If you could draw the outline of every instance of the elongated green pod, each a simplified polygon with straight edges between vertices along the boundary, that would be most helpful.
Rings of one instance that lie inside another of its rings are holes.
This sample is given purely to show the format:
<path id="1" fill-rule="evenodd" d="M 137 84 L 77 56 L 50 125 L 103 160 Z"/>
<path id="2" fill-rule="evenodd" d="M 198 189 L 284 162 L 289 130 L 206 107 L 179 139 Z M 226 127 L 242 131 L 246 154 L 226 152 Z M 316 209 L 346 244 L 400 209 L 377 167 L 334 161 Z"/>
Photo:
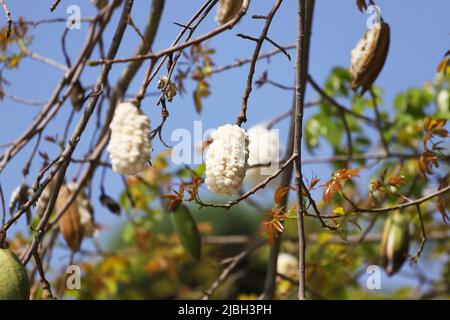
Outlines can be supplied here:
<path id="1" fill-rule="evenodd" d="M 30 285 L 28 276 L 25 268 L 17 256 L 13 252 L 8 249 L 0 249 L 0 300 L 28 300 L 30 292 Z"/>
<path id="2" fill-rule="evenodd" d="M 381 252 L 382 264 L 389 276 L 391 276 L 398 272 L 404 263 L 408 256 L 410 239 L 408 218 L 399 212 L 395 212 L 386 220 L 383 232 L 381 244 Z"/>
<path id="3" fill-rule="evenodd" d="M 174 211 L 170 213 L 172 221 L 173 226 L 177 234 L 181 244 L 191 257 L 198 261 L 201 256 L 201 237 L 196 223 L 188 207 L 182 204 L 180 204 L 178 208 Z"/>

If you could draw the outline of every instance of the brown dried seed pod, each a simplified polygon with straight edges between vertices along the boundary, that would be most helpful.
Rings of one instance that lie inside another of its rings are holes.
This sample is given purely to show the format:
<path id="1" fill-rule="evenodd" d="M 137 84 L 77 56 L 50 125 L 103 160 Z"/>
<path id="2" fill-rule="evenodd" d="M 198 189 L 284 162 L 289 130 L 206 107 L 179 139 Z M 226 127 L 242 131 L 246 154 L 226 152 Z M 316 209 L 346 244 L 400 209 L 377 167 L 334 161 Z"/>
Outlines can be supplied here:
<path id="1" fill-rule="evenodd" d="M 81 223 L 81 219 L 80 215 L 76 201 L 74 201 L 67 209 L 60 219 L 59 224 L 60 231 L 72 252 L 78 252 L 81 246 L 82 241 L 84 236 L 84 229 Z M 57 212 L 61 211 L 72 194 L 70 190 L 66 185 L 63 185 L 60 190 L 56 203 L 55 207 Z"/>
<path id="2" fill-rule="evenodd" d="M 96 227 L 94 219 L 94 211 L 89 199 L 84 189 L 85 188 L 81 188 L 75 200 L 76 205 L 80 216 L 80 222 L 84 230 L 84 235 L 88 237 L 92 237 L 95 233 Z M 68 183 L 67 186 L 71 192 L 75 192 L 79 186 L 77 183 Z"/>
<path id="3" fill-rule="evenodd" d="M 352 89 L 355 91 L 362 87 L 362 94 L 371 87 L 383 68 L 388 54 L 390 42 L 390 28 L 388 24 L 384 22 L 382 22 L 365 33 L 364 37 L 360 40 L 356 47 L 351 51 L 351 66 L 350 71 L 352 79 Z"/>
<path id="4" fill-rule="evenodd" d="M 215 19 L 215 20 L 218 25 L 222 25 L 234 18 L 241 8 L 243 3 L 243 0 L 221 0 L 217 11 L 217 15 Z"/>
<path id="5" fill-rule="evenodd" d="M 38 217 L 42 217 L 46 209 L 52 193 L 53 192 L 53 188 L 55 184 L 55 179 L 52 179 L 47 185 L 42 192 L 37 202 L 37 209 L 36 209 Z"/>

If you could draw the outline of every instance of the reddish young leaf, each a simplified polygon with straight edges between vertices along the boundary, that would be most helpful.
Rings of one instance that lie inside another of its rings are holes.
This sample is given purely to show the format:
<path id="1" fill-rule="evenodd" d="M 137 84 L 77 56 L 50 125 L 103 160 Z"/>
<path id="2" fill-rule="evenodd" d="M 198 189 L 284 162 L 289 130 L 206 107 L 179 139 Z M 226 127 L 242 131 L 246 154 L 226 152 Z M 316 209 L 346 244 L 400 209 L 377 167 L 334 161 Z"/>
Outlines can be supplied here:
<path id="1" fill-rule="evenodd" d="M 329 203 L 332 199 L 335 193 L 341 191 L 342 187 L 341 184 L 342 182 L 350 180 L 355 177 L 359 177 L 359 173 L 364 168 L 356 168 L 352 169 L 342 169 L 337 171 L 332 175 L 332 179 L 323 185 L 322 186 L 324 189 L 323 198 L 326 203 Z"/>
<path id="2" fill-rule="evenodd" d="M 326 203 L 332 202 L 331 201 L 335 193 L 340 191 L 341 189 L 341 185 L 335 180 L 333 179 L 329 181 L 324 185 L 323 184 L 324 189 L 323 198 Z"/>
<path id="3" fill-rule="evenodd" d="M 405 183 L 405 178 L 402 176 L 392 176 L 389 180 L 389 184 L 394 186 L 397 187 Z"/>
<path id="4" fill-rule="evenodd" d="M 274 196 L 274 203 L 277 205 L 279 205 L 281 201 L 285 198 L 286 195 L 292 187 L 288 185 L 289 186 L 281 186 L 276 189 Z"/>

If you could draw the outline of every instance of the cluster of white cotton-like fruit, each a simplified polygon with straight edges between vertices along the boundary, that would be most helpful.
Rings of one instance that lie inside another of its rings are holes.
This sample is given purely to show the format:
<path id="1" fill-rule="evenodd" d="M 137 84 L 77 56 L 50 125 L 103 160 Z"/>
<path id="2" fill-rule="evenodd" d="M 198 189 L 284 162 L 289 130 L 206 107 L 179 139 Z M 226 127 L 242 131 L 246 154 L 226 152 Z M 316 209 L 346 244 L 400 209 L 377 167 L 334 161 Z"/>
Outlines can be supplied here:
<path id="1" fill-rule="evenodd" d="M 250 167 L 247 171 L 245 182 L 252 187 L 262 182 L 277 171 L 279 168 L 280 153 L 279 136 L 277 131 L 267 129 L 265 126 L 258 125 L 248 129 L 249 143 L 249 156 L 248 163 Z"/>
<path id="2" fill-rule="evenodd" d="M 206 177 L 205 182 L 209 190 L 219 195 L 225 196 L 229 196 L 238 192 L 242 185 L 243 180 L 245 176 L 248 165 L 248 148 L 249 140 L 245 130 L 236 125 L 227 124 L 220 127 L 213 132 L 211 136 L 212 142 L 209 146 L 205 156 L 206 172 Z"/>
<path id="3" fill-rule="evenodd" d="M 125 175 L 131 175 L 136 174 L 144 170 L 146 164 L 150 159 L 151 150 L 150 133 L 150 120 L 134 103 L 128 102 L 124 102 L 119 104 L 116 108 L 113 119 L 110 126 L 111 131 L 111 135 L 108 149 L 113 171 Z"/>

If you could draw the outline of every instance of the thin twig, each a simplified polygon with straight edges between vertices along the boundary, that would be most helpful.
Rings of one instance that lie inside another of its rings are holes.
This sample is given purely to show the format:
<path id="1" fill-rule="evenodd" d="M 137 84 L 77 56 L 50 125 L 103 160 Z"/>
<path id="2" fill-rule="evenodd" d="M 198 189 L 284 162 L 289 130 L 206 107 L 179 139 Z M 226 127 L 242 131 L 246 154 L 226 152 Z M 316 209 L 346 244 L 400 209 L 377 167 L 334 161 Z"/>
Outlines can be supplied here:
<path id="1" fill-rule="evenodd" d="M 422 238 L 418 249 L 415 256 L 414 256 L 412 260 L 413 262 L 417 262 L 419 260 L 422 253 L 424 249 L 426 243 L 428 239 L 425 227 L 421 210 L 420 205 L 416 205 L 417 211 L 419 217 L 420 227 L 421 225 Z"/>
<path id="2" fill-rule="evenodd" d="M 4 225 L 6 221 L 6 207 L 4 195 L 2 187 L 0 182 L 0 197 L 2 204 L 2 225 Z M 0 242 L 0 249 L 2 244 Z"/>
<path id="3" fill-rule="evenodd" d="M 51 4 L 50 9 L 51 12 L 55 11 L 61 1 L 62 0 L 53 0 L 55 1 Z"/>
<path id="4" fill-rule="evenodd" d="M 270 43 L 277 48 L 287 57 L 289 61 L 291 61 L 291 57 L 287 51 L 283 47 L 267 36 L 266 37 L 265 39 Z"/>
<path id="5" fill-rule="evenodd" d="M 387 207 L 377 208 L 362 208 L 356 205 L 353 201 L 343 194 L 344 198 L 353 206 L 355 211 L 358 212 L 380 213 L 384 213 L 396 210 L 401 210 L 412 206 L 416 206 L 421 204 L 434 198 L 444 194 L 450 191 L 450 186 L 441 189 L 435 192 L 428 195 L 415 200 L 407 201 L 403 203 Z"/>
<path id="6" fill-rule="evenodd" d="M 376 118 L 376 126 L 379 133 L 380 140 L 381 144 L 382 145 L 385 152 L 389 155 L 390 153 L 389 145 L 384 135 L 383 130 L 383 126 L 378 104 L 377 102 L 377 98 L 373 88 L 372 87 L 369 91 L 371 96 L 375 114 Z"/>
<path id="7" fill-rule="evenodd" d="M 213 283 L 210 288 L 206 291 L 202 299 L 203 300 L 209 300 L 214 293 L 219 287 L 231 274 L 237 265 L 244 259 L 256 250 L 262 246 L 265 242 L 265 240 L 260 240 L 255 243 L 248 248 L 232 258 L 230 264 L 223 270 L 219 276 Z"/>
<path id="8" fill-rule="evenodd" d="M 274 5 L 267 17 L 265 25 L 262 31 L 260 36 L 257 41 L 256 46 L 254 50 L 248 74 L 246 88 L 243 95 L 241 109 L 240 113 L 237 117 L 236 124 L 240 126 L 247 121 L 247 117 L 246 117 L 248 105 L 248 100 L 252 91 L 253 79 L 258 59 L 263 43 L 267 36 L 272 21 L 282 2 L 282 0 L 277 0 Z"/>
<path id="9" fill-rule="evenodd" d="M 251 58 L 247 59 L 237 60 L 236 62 L 220 67 L 213 68 L 211 71 L 211 74 L 219 73 L 240 67 L 249 63 L 251 63 L 252 59 Z M 258 60 L 267 59 L 282 52 L 282 50 L 278 49 L 270 51 L 269 51 L 258 56 Z M 291 50 L 295 48 L 295 44 L 290 44 L 292 45 L 288 45 L 281 47 L 286 51 Z"/>
<path id="10" fill-rule="evenodd" d="M 125 63 L 133 61 L 138 61 L 156 59 L 166 56 L 183 49 L 199 44 L 216 36 L 221 33 L 226 31 L 234 27 L 242 18 L 247 12 L 251 0 L 244 0 L 241 8 L 234 18 L 217 28 L 203 35 L 181 44 L 172 46 L 168 48 L 155 52 L 142 55 L 135 56 L 130 58 L 116 59 L 106 59 L 95 61 L 90 62 L 91 65 L 102 64 L 106 64 Z"/>
<path id="11" fill-rule="evenodd" d="M 343 106 L 339 103 L 332 97 L 325 92 L 309 74 L 308 79 L 308 81 L 317 93 L 326 101 L 337 108 L 338 110 L 349 114 L 357 118 L 365 121 L 369 124 L 373 125 L 377 125 L 375 120 L 364 115 L 356 112 Z"/>
<path id="12" fill-rule="evenodd" d="M 38 252 L 35 251 L 33 255 L 36 263 L 36 267 L 40 277 L 40 282 L 41 288 L 43 291 L 43 299 L 52 299 L 53 295 L 51 290 L 51 286 L 46 277 L 45 274 L 44 268 L 40 257 Z"/>
<path id="13" fill-rule="evenodd" d="M 7 24 L 7 33 L 6 35 L 8 39 L 10 35 L 12 30 L 12 22 L 11 13 L 5 1 L 6 0 L 1 0 L 1 3 L 5 12 Z"/>

